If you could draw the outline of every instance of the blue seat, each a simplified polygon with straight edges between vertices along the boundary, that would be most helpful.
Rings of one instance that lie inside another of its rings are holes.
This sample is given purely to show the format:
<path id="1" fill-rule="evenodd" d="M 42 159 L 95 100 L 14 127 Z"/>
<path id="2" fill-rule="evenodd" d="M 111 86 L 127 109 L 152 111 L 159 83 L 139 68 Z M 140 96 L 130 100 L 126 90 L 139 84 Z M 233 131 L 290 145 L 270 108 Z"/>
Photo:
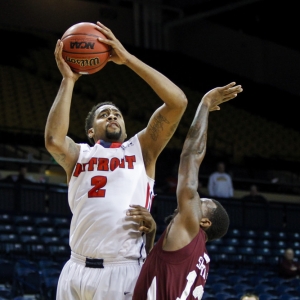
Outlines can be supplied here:
<path id="1" fill-rule="evenodd" d="M 31 245 L 27 245 L 29 246 L 29 250 L 31 259 L 37 260 L 41 259 L 45 259 L 49 257 L 50 253 L 50 252 L 46 245 L 42 244 L 33 244 Z"/>
<path id="2" fill-rule="evenodd" d="M 0 234 L 16 233 L 17 233 L 17 231 L 14 225 L 12 224 L 0 224 Z"/>
<path id="3" fill-rule="evenodd" d="M 65 237 L 69 237 L 69 235 L 70 229 L 68 228 L 59 228 L 58 230 L 57 228 L 58 235 L 63 238 Z"/>
<path id="4" fill-rule="evenodd" d="M 242 293 L 250 292 L 253 291 L 253 286 L 250 285 L 245 283 L 238 283 L 233 286 L 233 287 L 237 294 Z"/>
<path id="5" fill-rule="evenodd" d="M 57 234 L 57 229 L 56 229 L 53 227 L 42 227 L 38 229 L 40 236 L 57 236 L 58 232 Z"/>
<path id="6" fill-rule="evenodd" d="M 241 245 L 244 247 L 255 247 L 256 245 L 256 241 L 254 239 L 250 238 L 246 239 L 241 240 Z"/>
<path id="7" fill-rule="evenodd" d="M 236 248 L 233 246 L 220 246 L 219 249 L 220 254 L 224 253 L 227 254 L 236 254 Z"/>
<path id="8" fill-rule="evenodd" d="M 21 242 L 27 244 L 37 244 L 42 242 L 42 241 L 39 235 L 34 235 L 36 234 L 30 235 L 26 234 L 28 235 L 21 235 L 20 238 Z"/>
<path id="9" fill-rule="evenodd" d="M 241 230 L 237 229 L 229 229 L 226 235 L 228 237 L 237 238 L 241 237 Z"/>
<path id="10" fill-rule="evenodd" d="M 276 287 L 276 291 L 277 291 L 279 295 L 284 294 L 294 294 L 295 290 L 295 288 L 284 284 L 283 283 L 281 284 L 280 285 Z M 297 294 L 299 293 L 297 292 L 296 292 Z"/>
<path id="11" fill-rule="evenodd" d="M 286 240 L 288 237 L 287 233 L 283 231 L 278 231 L 280 232 L 273 233 L 274 238 L 277 240 Z"/>
<path id="12" fill-rule="evenodd" d="M 228 238 L 224 239 L 224 244 L 227 246 L 238 246 L 240 243 L 239 239 L 235 238 Z"/>
<path id="13" fill-rule="evenodd" d="M 70 225 L 70 219 L 65 217 L 57 217 L 55 218 L 54 219 L 54 226 L 57 228 L 65 228 L 69 229 Z M 159 228 L 159 225 L 158 226 Z M 165 225 L 164 226 L 165 228 Z"/>
<path id="14" fill-rule="evenodd" d="M 3 300 L 7 299 L 11 299 L 13 292 L 12 288 L 8 286 L 2 285 L 0 287 L 0 300 L 3 299 Z"/>
<path id="15" fill-rule="evenodd" d="M 3 285 L 8 283 L 8 284 L 12 285 L 13 274 L 14 274 L 15 263 L 14 261 L 2 258 L 0 260 L 0 271 L 1 269 L 0 276 L 0 284 L 4 284 Z"/>
<path id="16" fill-rule="evenodd" d="M 272 254 L 270 248 L 269 248 L 263 247 L 265 248 L 257 248 L 255 249 L 255 253 L 256 255 L 267 256 L 271 256 Z"/>
<path id="17" fill-rule="evenodd" d="M 273 248 L 284 249 L 288 248 L 287 247 L 287 242 L 282 240 L 277 240 L 279 241 L 272 241 L 271 245 L 272 245 Z"/>
<path id="18" fill-rule="evenodd" d="M 62 243 L 62 239 L 60 237 L 56 236 L 44 236 L 42 237 L 41 238 L 41 239 L 45 245 L 61 245 Z"/>
<path id="19" fill-rule="evenodd" d="M 300 296 L 300 278 L 294 278 L 290 280 L 290 285 L 298 288 L 299 294 Z"/>
<path id="20" fill-rule="evenodd" d="M 254 249 L 251 247 L 240 247 L 238 250 L 239 253 L 243 255 L 254 255 Z"/>
<path id="21" fill-rule="evenodd" d="M 299 300 L 300 298 L 298 296 L 294 296 L 290 294 L 286 293 L 281 295 L 278 297 L 278 300 Z"/>
<path id="22" fill-rule="evenodd" d="M 207 282 L 206 283 L 211 285 L 209 286 L 211 286 L 216 283 L 225 282 L 225 280 L 226 278 L 222 276 L 215 274 L 209 274 L 207 280 Z"/>
<path id="23" fill-rule="evenodd" d="M 213 244 L 208 244 L 207 243 L 206 248 L 209 256 L 210 253 L 219 253 L 219 250 L 217 245 Z"/>
<path id="24" fill-rule="evenodd" d="M 262 239 L 264 240 L 260 240 L 257 242 L 257 246 L 260 247 L 270 247 L 271 245 L 271 241 L 267 239 Z"/>
<path id="25" fill-rule="evenodd" d="M 254 274 L 256 275 L 252 275 L 248 277 L 249 280 L 253 286 L 255 286 L 259 284 L 265 284 L 272 285 L 273 283 L 269 277 L 264 276 L 261 274 Z"/>
<path id="26" fill-rule="evenodd" d="M 274 292 L 274 287 L 268 284 L 259 284 L 255 286 L 255 292 L 259 294 L 264 293 L 268 293 L 272 294 L 270 293 Z"/>
<path id="27" fill-rule="evenodd" d="M 0 235 L 0 239 L 1 243 L 10 243 L 19 242 L 20 240 L 18 235 L 14 233 L 11 233 L 7 234 L 2 234 Z"/>
<path id="28" fill-rule="evenodd" d="M 228 288 L 228 284 L 220 282 L 216 282 L 218 283 L 211 284 L 211 290 L 215 291 L 214 292 L 214 293 L 223 292 Z"/>
<path id="29" fill-rule="evenodd" d="M 274 286 L 278 286 L 285 283 L 285 279 L 284 279 L 280 277 L 274 277 L 269 279 L 270 284 Z"/>
<path id="30" fill-rule="evenodd" d="M 51 259 L 47 258 L 48 259 L 42 259 L 38 261 L 38 263 L 40 270 L 48 269 L 49 268 L 53 268 L 60 269 L 61 267 L 59 263 Z"/>
<path id="31" fill-rule="evenodd" d="M 300 242 L 298 241 L 290 241 L 287 243 L 288 247 L 290 247 L 294 249 L 300 248 Z"/>
<path id="32" fill-rule="evenodd" d="M 8 213 L 0 213 L 0 224 L 5 224 L 3 225 L 9 224 L 13 224 L 13 215 Z"/>
<path id="33" fill-rule="evenodd" d="M 52 218 L 48 216 L 42 216 L 40 217 L 35 217 L 34 221 L 36 226 L 46 227 L 51 226 L 52 226 L 54 221 L 53 218 Z"/>
<path id="34" fill-rule="evenodd" d="M 243 230 L 241 235 L 242 235 L 243 238 L 249 239 L 253 239 L 257 238 L 257 232 L 253 230 Z"/>
<path id="35" fill-rule="evenodd" d="M 21 243 L 6 243 L 5 245 L 7 254 L 10 259 L 24 259 L 28 258 L 30 254 L 29 250 L 28 245 Z"/>
<path id="36" fill-rule="evenodd" d="M 272 248 L 271 253 L 272 251 L 272 256 L 278 256 L 279 258 L 283 257 L 285 250 L 285 249 Z"/>
<path id="37" fill-rule="evenodd" d="M 269 293 L 260 293 L 259 296 L 259 300 L 278 300 L 278 297 L 273 295 Z"/>
<path id="38" fill-rule="evenodd" d="M 215 299 L 218 300 L 227 300 L 233 297 L 233 295 L 229 293 L 225 292 L 220 292 L 215 294 Z"/>
<path id="39" fill-rule="evenodd" d="M 233 274 L 235 275 L 231 275 L 227 277 L 228 282 L 232 285 L 235 285 L 240 283 L 244 283 L 248 282 L 248 278 L 242 275 L 238 274 Z"/>
<path id="40" fill-rule="evenodd" d="M 257 236 L 261 239 L 266 239 L 271 240 L 273 237 L 272 232 L 267 230 L 263 231 L 258 232 Z"/>
<path id="41" fill-rule="evenodd" d="M 244 268 L 236 270 L 236 274 L 237 273 L 245 277 L 250 277 L 248 276 L 254 275 L 254 270 L 247 268 Z"/>
<path id="42" fill-rule="evenodd" d="M 20 235 L 34 235 L 38 234 L 38 232 L 37 228 L 33 225 L 21 225 L 17 227 L 17 230 Z"/>
<path id="43" fill-rule="evenodd" d="M 289 232 L 288 231 L 287 236 L 290 241 L 299 241 L 300 239 L 300 232 Z"/>

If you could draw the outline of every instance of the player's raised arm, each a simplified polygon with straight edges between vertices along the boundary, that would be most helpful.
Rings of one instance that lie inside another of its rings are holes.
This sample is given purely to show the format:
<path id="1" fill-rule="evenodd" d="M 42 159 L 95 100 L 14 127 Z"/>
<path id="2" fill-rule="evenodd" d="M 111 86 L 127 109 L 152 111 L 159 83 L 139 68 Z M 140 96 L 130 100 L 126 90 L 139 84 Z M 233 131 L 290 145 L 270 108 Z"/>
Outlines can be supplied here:
<path id="1" fill-rule="evenodd" d="M 139 133 L 139 140 L 143 150 L 143 154 L 148 175 L 152 177 L 154 176 L 154 164 L 158 156 L 173 135 L 186 108 L 187 104 L 187 100 L 185 94 L 181 89 L 165 76 L 156 70 L 146 64 L 128 52 L 114 35 L 111 30 L 99 22 L 97 22 L 99 31 L 101 31 L 108 39 L 100 39 L 98 40 L 109 45 L 113 48 L 110 60 L 117 64 L 124 64 L 131 69 L 146 82 L 161 99 L 164 102 L 162 106 L 157 109 L 152 116 L 145 130 Z M 149 170 L 149 166 L 153 171 Z"/>
<path id="2" fill-rule="evenodd" d="M 80 76 L 79 74 L 73 73 L 62 57 L 62 52 L 63 44 L 59 39 L 54 52 L 57 65 L 63 77 L 59 90 L 48 115 L 45 130 L 45 147 L 59 164 L 63 167 L 67 174 L 68 180 L 70 176 L 79 155 L 79 146 L 71 139 L 67 135 L 69 127 L 69 118 L 72 95 L 75 83 Z"/>
<path id="3" fill-rule="evenodd" d="M 204 158 L 206 150 L 207 133 L 208 125 L 209 111 L 220 110 L 219 105 L 236 97 L 238 93 L 242 92 L 242 87 L 234 82 L 222 87 L 218 87 L 213 89 L 204 95 L 198 107 L 193 121 L 186 137 L 180 159 L 178 178 L 177 192 L 178 210 L 181 216 L 181 219 L 190 230 L 194 230 L 196 232 L 198 230 L 199 222 L 196 206 L 199 202 L 199 196 L 197 191 L 198 185 L 198 176 L 200 165 Z"/>

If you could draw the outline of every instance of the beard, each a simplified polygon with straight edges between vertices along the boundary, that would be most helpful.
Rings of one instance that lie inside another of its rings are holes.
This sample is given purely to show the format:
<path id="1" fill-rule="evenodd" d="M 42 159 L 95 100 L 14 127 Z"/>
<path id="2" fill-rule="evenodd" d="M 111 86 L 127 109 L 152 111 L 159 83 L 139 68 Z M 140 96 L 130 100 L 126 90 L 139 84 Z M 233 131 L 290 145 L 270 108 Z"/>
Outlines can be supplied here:
<path id="1" fill-rule="evenodd" d="M 109 132 L 106 128 L 106 138 L 109 140 L 118 141 L 120 138 L 122 134 L 122 129 L 120 128 L 119 132 Z"/>

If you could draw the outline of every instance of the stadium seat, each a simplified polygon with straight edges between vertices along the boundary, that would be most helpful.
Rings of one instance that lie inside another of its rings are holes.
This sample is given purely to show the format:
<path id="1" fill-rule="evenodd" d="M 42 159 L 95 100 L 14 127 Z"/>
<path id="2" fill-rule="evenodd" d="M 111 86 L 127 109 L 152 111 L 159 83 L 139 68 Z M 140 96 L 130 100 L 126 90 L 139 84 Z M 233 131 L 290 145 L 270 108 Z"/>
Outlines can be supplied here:
<path id="1" fill-rule="evenodd" d="M 259 300 L 278 300 L 278 297 L 273 295 L 269 293 L 260 293 L 259 296 Z"/>
<path id="2" fill-rule="evenodd" d="M 236 292 L 236 293 L 240 294 L 238 293 L 244 293 L 253 291 L 253 286 L 250 285 L 245 283 L 238 283 L 233 286 L 233 287 Z"/>
<path id="3" fill-rule="evenodd" d="M 241 231 L 238 229 L 229 229 L 226 235 L 228 237 L 234 238 L 238 238 L 241 237 Z"/>
<path id="4" fill-rule="evenodd" d="M 241 234 L 243 238 L 250 239 L 255 239 L 257 236 L 257 232 L 254 230 L 247 230 L 245 229 L 244 231 L 243 229 Z"/>
<path id="5" fill-rule="evenodd" d="M 0 213 L 0 224 L 3 225 L 9 225 L 13 224 L 13 214 L 4 213 Z"/>
<path id="6" fill-rule="evenodd" d="M 228 238 L 224 239 L 224 244 L 227 246 L 232 246 L 234 247 L 239 245 L 240 243 L 239 239 L 235 238 Z"/>
<path id="7" fill-rule="evenodd" d="M 211 290 L 215 293 L 227 291 L 225 290 L 228 289 L 228 284 L 223 283 L 219 282 L 211 284 Z"/>
<path id="8" fill-rule="evenodd" d="M 259 256 L 266 256 L 270 257 L 272 254 L 270 248 L 269 248 L 263 247 L 265 248 L 256 248 L 255 250 L 255 254 Z"/>
<path id="9" fill-rule="evenodd" d="M 38 229 L 40 236 L 57 236 L 57 230 L 53 227 L 42 227 Z"/>
<path id="10" fill-rule="evenodd" d="M 34 219 L 31 215 L 27 215 L 26 214 L 22 215 L 18 215 L 14 216 L 14 224 L 18 226 L 25 225 L 30 226 L 34 226 L 35 224 Z"/>
<path id="11" fill-rule="evenodd" d="M 274 287 L 268 284 L 259 284 L 255 286 L 255 292 L 259 294 L 264 293 L 268 293 L 272 294 L 270 293 L 274 292 Z"/>
<path id="12" fill-rule="evenodd" d="M 15 233 L 17 233 L 17 231 L 14 225 L 10 224 L 0 224 L 0 234 Z"/>
<path id="13" fill-rule="evenodd" d="M 263 248 L 270 247 L 271 245 L 271 241 L 268 239 L 264 239 L 257 241 L 257 246 Z"/>
<path id="14" fill-rule="evenodd" d="M 225 292 L 219 292 L 215 294 L 215 299 L 218 300 L 227 300 L 233 297 L 233 295 L 229 293 Z"/>
<path id="15" fill-rule="evenodd" d="M 287 242 L 283 240 L 275 240 L 271 242 L 272 248 L 274 249 L 278 248 L 276 249 L 286 249 L 287 247 Z"/>
<path id="16" fill-rule="evenodd" d="M 35 217 L 34 221 L 36 226 L 44 227 L 53 226 L 54 221 L 53 220 L 51 217 L 45 216 L 41 216 L 43 217 Z"/>
<path id="17" fill-rule="evenodd" d="M 241 245 L 244 247 L 255 247 L 256 245 L 256 241 L 254 239 L 250 238 L 246 239 L 244 239 L 241 241 Z"/>

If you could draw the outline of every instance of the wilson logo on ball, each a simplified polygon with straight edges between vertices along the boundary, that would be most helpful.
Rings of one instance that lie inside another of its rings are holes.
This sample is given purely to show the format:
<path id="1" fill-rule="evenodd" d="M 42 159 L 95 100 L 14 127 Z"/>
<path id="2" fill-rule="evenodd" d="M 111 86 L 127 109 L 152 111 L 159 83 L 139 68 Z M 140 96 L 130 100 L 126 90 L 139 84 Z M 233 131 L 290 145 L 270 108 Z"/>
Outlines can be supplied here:
<path id="1" fill-rule="evenodd" d="M 91 42 L 86 42 L 82 41 L 84 42 L 70 42 L 70 48 L 73 49 L 94 49 L 95 43 Z"/>
<path id="2" fill-rule="evenodd" d="M 83 22 L 75 24 L 66 30 L 61 39 L 63 43 L 62 56 L 73 72 L 81 74 L 92 74 L 97 72 L 105 66 L 109 60 L 112 48 L 108 45 L 98 40 L 98 38 L 106 39 L 106 36 L 98 30 L 97 25 L 92 23 L 86 22 Z"/>
<path id="3" fill-rule="evenodd" d="M 100 63 L 100 59 L 98 57 L 86 59 L 87 58 L 74 58 L 66 56 L 65 60 L 70 63 L 75 64 L 81 67 L 94 66 L 99 65 Z"/>

